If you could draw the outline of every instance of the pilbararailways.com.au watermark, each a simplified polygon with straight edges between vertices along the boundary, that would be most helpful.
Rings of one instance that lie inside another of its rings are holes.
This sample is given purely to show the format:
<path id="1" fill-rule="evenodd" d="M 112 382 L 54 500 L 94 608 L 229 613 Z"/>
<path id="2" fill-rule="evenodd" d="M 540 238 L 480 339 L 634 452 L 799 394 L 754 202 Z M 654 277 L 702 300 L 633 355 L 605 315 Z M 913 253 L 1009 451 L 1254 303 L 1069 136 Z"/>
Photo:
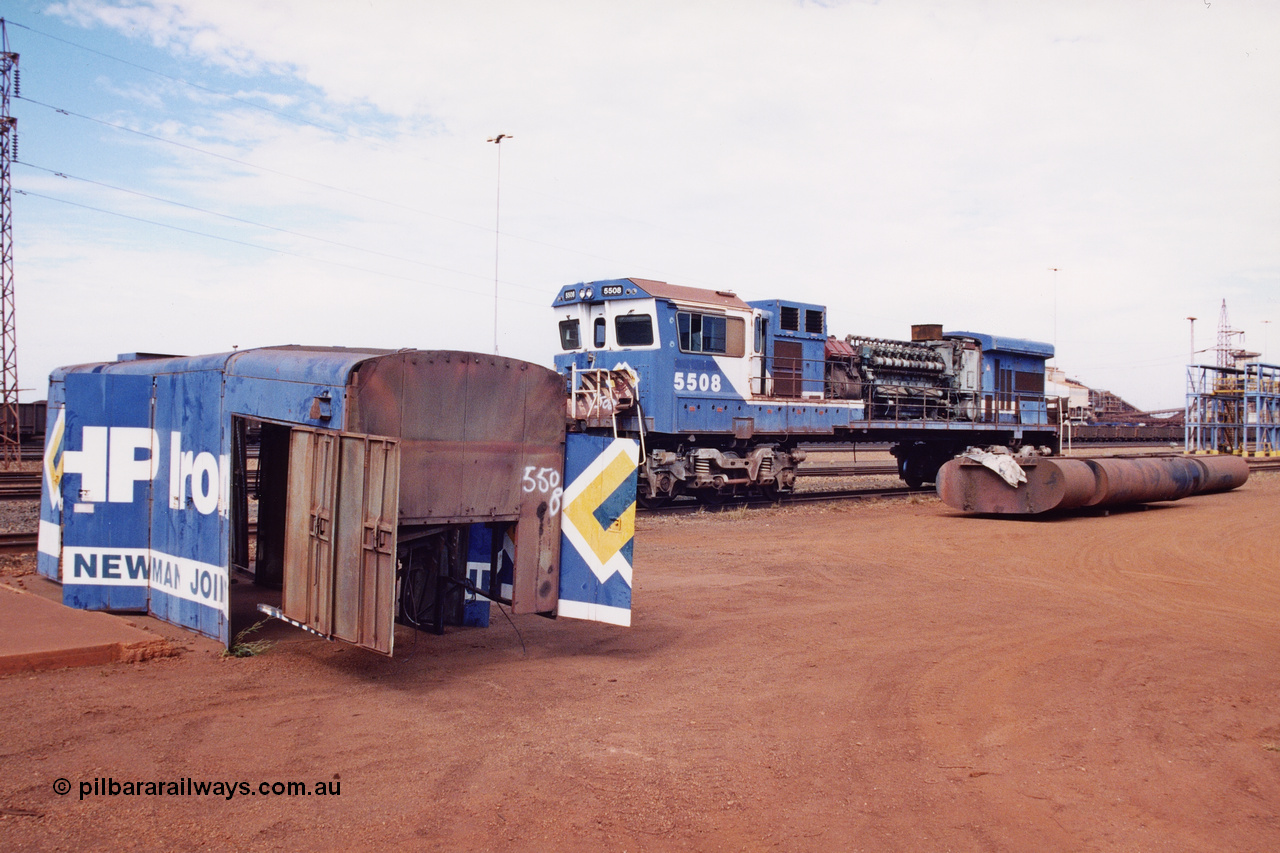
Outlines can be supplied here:
<path id="1" fill-rule="evenodd" d="M 189 777 L 176 780 L 138 780 L 118 781 L 111 777 L 97 777 L 90 781 L 79 781 L 78 786 L 80 800 L 91 797 L 137 796 L 156 797 L 163 796 L 170 797 L 215 796 L 230 800 L 238 796 L 341 796 L 341 783 L 335 775 L 335 780 L 324 780 L 311 783 L 298 781 L 249 783 L 244 781 L 196 781 Z M 73 791 L 73 783 L 64 776 L 53 781 L 53 791 L 63 797 Z"/>

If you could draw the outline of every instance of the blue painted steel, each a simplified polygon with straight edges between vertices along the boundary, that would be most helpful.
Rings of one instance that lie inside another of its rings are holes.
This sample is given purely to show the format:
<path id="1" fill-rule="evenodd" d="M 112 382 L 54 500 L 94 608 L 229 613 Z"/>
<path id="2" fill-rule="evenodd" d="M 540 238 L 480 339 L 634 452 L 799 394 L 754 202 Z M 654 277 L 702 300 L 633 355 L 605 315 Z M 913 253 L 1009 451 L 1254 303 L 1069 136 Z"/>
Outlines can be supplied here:
<path id="1" fill-rule="evenodd" d="M 155 482 L 156 497 L 151 511 L 151 611 L 156 617 L 226 641 L 228 617 L 231 455 L 229 418 L 223 408 L 221 371 L 214 369 L 161 375 L 155 377 L 155 426 L 163 451 Z"/>
<path id="2" fill-rule="evenodd" d="M 493 542 L 494 529 L 484 524 L 471 524 L 469 530 L 467 561 L 467 582 L 480 589 L 489 590 L 492 572 Z M 491 608 L 489 599 L 467 591 L 464 601 L 463 625 L 473 627 L 485 627 L 489 625 Z"/>
<path id="3" fill-rule="evenodd" d="M 776 364 L 778 340 L 789 341 L 799 345 L 801 362 L 801 379 L 800 390 L 802 394 L 819 395 L 824 393 L 825 342 L 827 337 L 825 306 L 774 299 L 749 302 L 750 307 L 764 312 L 764 319 L 769 323 L 769 330 L 764 342 L 764 355 L 769 364 Z M 781 319 L 784 308 L 796 312 L 798 329 L 782 329 Z M 807 319 L 812 311 L 822 318 L 822 329 L 816 332 L 806 331 Z"/>
<path id="4" fill-rule="evenodd" d="M 149 527 L 147 513 L 152 494 L 151 470 L 157 460 L 155 433 L 151 428 L 150 377 L 72 373 L 65 377 L 65 433 L 60 490 L 64 510 L 61 530 L 63 603 L 81 609 L 146 611 L 148 600 Z"/>
<path id="5" fill-rule="evenodd" d="M 1050 427 L 1043 393 L 1018 394 L 1011 390 L 997 400 L 996 358 L 1003 369 L 1043 376 L 1045 360 L 1053 355 L 1052 344 L 969 332 L 946 333 L 975 339 L 982 349 L 981 395 L 991 398 L 991 413 L 977 420 L 958 418 L 873 420 L 862 400 L 823 399 L 826 329 L 824 306 L 776 299 L 737 304 L 738 316 L 760 311 L 768 327 L 759 353 L 752 344 L 755 330 L 748 326 L 746 352 L 743 358 L 680 352 L 675 317 L 685 304 L 661 294 L 677 289 L 685 301 L 700 293 L 705 300 L 726 296 L 712 291 L 696 291 L 628 278 L 577 284 L 560 289 L 553 303 L 563 316 L 610 302 L 625 302 L 625 311 L 652 311 L 656 341 L 649 347 L 594 346 L 584 333 L 581 348 L 554 355 L 555 368 L 568 378 L 576 370 L 630 368 L 640 377 L 637 392 L 647 431 L 657 435 L 725 437 L 736 434 L 735 423 L 751 422 L 751 433 L 757 438 L 847 436 L 852 429 L 931 434 L 952 433 L 962 442 L 964 433 L 988 432 L 994 427 L 1020 434 L 1022 426 Z M 751 383 L 743 384 L 744 362 L 754 378 L 761 362 L 776 366 L 776 343 L 788 340 L 800 346 L 800 391 L 806 399 L 794 400 L 765 397 Z M 796 311 L 798 329 L 780 329 L 783 308 Z M 639 416 L 633 411 L 619 419 L 620 428 L 636 430 Z M 822 314 L 822 331 L 807 331 L 809 312 Z"/>
<path id="6" fill-rule="evenodd" d="M 65 604 L 88 609 L 149 610 L 154 616 L 228 642 L 231 417 L 237 415 L 337 430 L 346 418 L 346 386 L 352 371 L 363 361 L 390 351 L 284 347 L 191 357 L 132 357 L 122 362 L 62 367 L 51 374 L 38 569 L 44 576 L 63 580 Z"/>
<path id="7" fill-rule="evenodd" d="M 62 501 L 61 484 L 65 435 L 65 399 L 63 374 L 56 371 L 51 381 L 47 400 L 45 442 L 43 461 L 42 494 L 40 503 L 37 557 L 37 572 L 50 580 L 58 581 L 62 539 Z"/>
<path id="8" fill-rule="evenodd" d="M 45 488 L 41 503 L 41 573 L 64 582 L 64 602 L 77 608 L 145 610 L 164 620 L 228 642 L 230 554 L 234 507 L 231 493 L 233 418 L 239 416 L 338 431 L 347 425 L 347 395 L 362 362 L 388 353 L 380 350 L 310 350 L 290 347 L 195 357 L 138 357 L 122 362 L 61 368 L 52 374 L 49 397 Z M 628 625 L 638 444 L 574 435 L 565 450 L 580 481 L 553 496 L 549 536 L 569 525 L 557 612 L 562 615 Z M 515 549 L 510 528 L 472 523 L 468 541 L 469 580 L 475 586 L 512 599 Z M 464 609 L 466 624 L 488 623 L 488 602 L 472 595 Z"/>
<path id="9" fill-rule="evenodd" d="M 1054 356 L 1055 352 L 1053 344 L 1010 337 L 963 331 L 946 331 L 943 336 L 950 337 L 967 337 L 978 341 L 984 353 L 993 352 L 1032 356 L 1044 361 Z"/>
<path id="10" fill-rule="evenodd" d="M 633 440 L 581 434 L 569 434 L 566 441 L 564 506 L 561 515 L 562 534 L 558 615 L 624 625 L 630 625 L 632 562 L 639 445 Z"/>

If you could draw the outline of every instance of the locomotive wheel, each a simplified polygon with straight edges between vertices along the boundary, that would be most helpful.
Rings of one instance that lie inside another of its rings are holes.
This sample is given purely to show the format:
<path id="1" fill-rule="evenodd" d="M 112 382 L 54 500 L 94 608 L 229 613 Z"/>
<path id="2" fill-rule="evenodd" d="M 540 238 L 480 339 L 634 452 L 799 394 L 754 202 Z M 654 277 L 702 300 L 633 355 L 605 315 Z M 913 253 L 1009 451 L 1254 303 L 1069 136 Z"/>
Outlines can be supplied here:
<path id="1" fill-rule="evenodd" d="M 664 493 L 651 497 L 643 494 L 637 495 L 637 502 L 639 506 L 645 509 L 659 509 L 671 503 L 675 496 L 668 493 Z"/>
<path id="2" fill-rule="evenodd" d="M 775 483 L 761 485 L 759 488 L 760 495 L 765 499 L 776 502 L 781 500 L 783 496 L 790 493 L 790 490 L 784 490 Z"/>
<path id="3" fill-rule="evenodd" d="M 920 489 L 926 480 L 925 465 L 922 456 L 910 456 L 902 460 L 900 467 L 900 477 L 910 489 Z"/>
<path id="4" fill-rule="evenodd" d="M 701 490 L 696 493 L 698 500 L 707 506 L 718 507 L 722 506 L 735 500 L 738 496 L 734 488 L 729 487 L 724 490 L 720 491 L 712 489 Z"/>

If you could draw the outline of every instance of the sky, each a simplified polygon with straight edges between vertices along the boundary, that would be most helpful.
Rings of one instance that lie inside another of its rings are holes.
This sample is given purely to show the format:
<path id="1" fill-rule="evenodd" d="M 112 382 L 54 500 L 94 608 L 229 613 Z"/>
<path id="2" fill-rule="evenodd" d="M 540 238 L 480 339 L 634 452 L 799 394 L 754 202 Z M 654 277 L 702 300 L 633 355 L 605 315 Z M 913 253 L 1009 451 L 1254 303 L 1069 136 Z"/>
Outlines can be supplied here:
<path id="1" fill-rule="evenodd" d="M 565 284 L 630 276 L 827 305 L 830 333 L 904 339 L 915 322 L 1051 342 L 1067 375 L 1151 411 L 1184 405 L 1192 323 L 1196 350 L 1214 347 L 1224 299 L 1239 343 L 1280 362 L 1280 238 L 1280 4 L 1268 0 L 800 2 L 796 0 L 540 0 L 125 0 L 0 0 L 21 77 L 12 201 L 19 381 L 23 400 L 44 399 L 51 369 L 136 352 L 199 354 L 286 343 L 494 351 L 501 354 L 549 365 L 558 343 L 550 301 Z"/>

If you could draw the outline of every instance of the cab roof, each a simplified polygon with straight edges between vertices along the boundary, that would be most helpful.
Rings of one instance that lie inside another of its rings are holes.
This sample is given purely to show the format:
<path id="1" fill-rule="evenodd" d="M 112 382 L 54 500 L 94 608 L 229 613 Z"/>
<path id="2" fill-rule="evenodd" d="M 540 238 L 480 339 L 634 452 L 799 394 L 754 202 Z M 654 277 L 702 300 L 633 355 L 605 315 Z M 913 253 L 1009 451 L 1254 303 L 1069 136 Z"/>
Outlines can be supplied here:
<path id="1" fill-rule="evenodd" d="M 677 303 L 702 305 L 725 309 L 750 310 L 750 306 L 732 291 L 704 289 L 675 285 L 660 281 L 637 278 L 624 278 L 580 283 L 562 288 L 553 303 L 554 307 L 584 302 L 599 302 L 614 299 L 640 299 L 653 297 L 667 299 Z"/>

